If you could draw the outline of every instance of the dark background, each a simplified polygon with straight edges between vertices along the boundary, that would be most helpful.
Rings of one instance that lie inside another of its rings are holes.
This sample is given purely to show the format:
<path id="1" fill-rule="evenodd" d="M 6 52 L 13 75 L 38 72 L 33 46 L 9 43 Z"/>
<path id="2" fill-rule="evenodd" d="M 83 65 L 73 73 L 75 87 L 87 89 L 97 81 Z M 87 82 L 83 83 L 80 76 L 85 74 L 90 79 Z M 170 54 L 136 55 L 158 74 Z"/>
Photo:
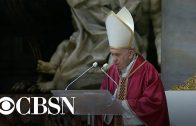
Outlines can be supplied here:
<path id="1" fill-rule="evenodd" d="M 11 87 L 17 82 L 27 80 L 35 83 L 37 76 L 36 67 L 38 58 L 48 62 L 50 58 L 56 49 L 57 45 L 65 39 L 68 39 L 73 31 L 73 27 L 72 25 L 70 7 L 67 5 L 66 0 L 0 0 L 0 93 L 5 93 L 10 92 Z M 154 39 L 153 32 L 152 30 L 149 39 L 150 41 L 148 51 L 148 55 L 147 59 L 154 64 L 159 71 L 159 67 L 157 64 L 157 59 L 156 50 L 154 44 Z M 148 27 L 152 27 L 151 25 Z"/>
<path id="2" fill-rule="evenodd" d="M 36 68 L 37 60 L 41 59 L 48 62 L 50 58 L 59 43 L 70 36 L 73 31 L 71 20 L 71 14 L 70 9 L 65 0 L 0 0 L 0 91 L 1 93 L 9 91 L 11 87 L 14 83 L 19 82 L 25 80 L 29 80 L 33 82 L 36 80 L 37 76 Z"/>

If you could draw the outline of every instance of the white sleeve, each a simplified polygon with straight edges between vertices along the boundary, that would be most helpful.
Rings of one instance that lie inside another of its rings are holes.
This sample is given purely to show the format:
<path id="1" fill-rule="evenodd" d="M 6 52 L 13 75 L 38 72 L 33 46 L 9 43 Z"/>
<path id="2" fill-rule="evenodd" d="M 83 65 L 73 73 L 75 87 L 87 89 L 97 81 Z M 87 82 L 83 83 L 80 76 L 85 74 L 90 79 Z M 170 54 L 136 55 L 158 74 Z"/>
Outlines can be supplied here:
<path id="1" fill-rule="evenodd" d="M 108 125 L 112 122 L 113 116 L 114 115 L 104 115 L 104 122 Z"/>
<path id="2" fill-rule="evenodd" d="M 114 115 L 104 115 L 104 122 L 108 125 L 112 122 L 113 116 Z M 116 99 L 117 93 L 117 89 L 116 89 L 113 95 L 113 98 Z"/>
<path id="3" fill-rule="evenodd" d="M 131 109 L 127 101 L 128 100 L 124 100 L 122 101 L 123 113 L 123 121 L 125 126 L 128 125 L 140 125 L 144 124 L 137 116 Z"/>

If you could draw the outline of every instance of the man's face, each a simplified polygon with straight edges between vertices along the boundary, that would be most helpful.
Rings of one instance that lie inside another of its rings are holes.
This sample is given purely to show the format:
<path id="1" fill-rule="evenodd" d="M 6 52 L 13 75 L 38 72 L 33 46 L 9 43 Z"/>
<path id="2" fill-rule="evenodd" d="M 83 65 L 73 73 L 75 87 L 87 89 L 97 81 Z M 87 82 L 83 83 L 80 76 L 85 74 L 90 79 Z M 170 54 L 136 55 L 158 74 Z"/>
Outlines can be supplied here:
<path id="1" fill-rule="evenodd" d="M 113 62 L 118 68 L 120 70 L 121 70 L 127 67 L 130 62 L 130 61 L 132 57 L 132 51 L 129 49 L 117 49 L 111 48 L 110 51 L 112 56 Z"/>

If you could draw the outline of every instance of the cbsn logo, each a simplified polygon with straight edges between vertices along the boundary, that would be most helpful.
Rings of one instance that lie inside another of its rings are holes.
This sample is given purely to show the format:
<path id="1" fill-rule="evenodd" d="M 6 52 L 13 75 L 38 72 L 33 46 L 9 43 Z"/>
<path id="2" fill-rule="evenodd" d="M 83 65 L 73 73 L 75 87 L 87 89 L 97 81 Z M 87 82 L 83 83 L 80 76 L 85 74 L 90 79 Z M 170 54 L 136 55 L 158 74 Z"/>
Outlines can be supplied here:
<path id="1" fill-rule="evenodd" d="M 28 114 L 34 115 L 49 114 L 54 115 L 61 114 L 61 115 L 65 114 L 64 109 L 65 104 L 71 112 L 73 115 L 74 113 L 74 103 L 75 97 L 71 97 L 72 101 L 72 105 L 66 97 L 50 97 L 47 102 L 46 98 L 42 97 L 22 97 L 17 100 L 16 103 L 15 103 L 13 99 L 9 97 L 2 97 L 0 100 L 0 114 L 7 115 L 11 114 L 16 108 L 17 112 L 21 114 L 22 115 L 30 115 Z M 27 111 L 26 112 L 22 112 L 21 109 L 21 103 L 23 102 L 27 102 L 29 105 L 29 107 Z M 30 107 L 30 104 L 32 101 L 33 107 L 33 111 Z M 54 112 L 53 110 L 55 109 L 56 111 Z"/>

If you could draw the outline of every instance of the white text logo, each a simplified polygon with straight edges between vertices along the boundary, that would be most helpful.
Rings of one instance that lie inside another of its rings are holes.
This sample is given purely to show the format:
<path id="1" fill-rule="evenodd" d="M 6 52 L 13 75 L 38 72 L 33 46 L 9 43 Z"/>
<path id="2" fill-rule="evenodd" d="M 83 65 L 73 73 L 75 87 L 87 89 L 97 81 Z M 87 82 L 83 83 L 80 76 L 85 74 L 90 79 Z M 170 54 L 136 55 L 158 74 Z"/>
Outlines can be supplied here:
<path id="1" fill-rule="evenodd" d="M 65 114 L 65 105 L 69 109 L 72 114 L 74 114 L 74 103 L 75 97 L 71 97 L 72 101 L 72 105 L 66 97 L 51 97 L 47 100 L 43 97 L 23 97 L 19 98 L 15 103 L 14 100 L 9 97 L 3 97 L 1 98 L 0 99 L 0 114 L 7 115 L 11 114 L 16 108 L 17 112 L 21 114 L 22 115 L 30 115 L 28 114 L 34 115 L 49 114 L 53 115 L 62 114 L 62 115 Z M 21 107 L 23 104 L 28 105 L 28 109 L 24 111 Z M 32 104 L 33 106 L 33 107 L 31 106 Z"/>

